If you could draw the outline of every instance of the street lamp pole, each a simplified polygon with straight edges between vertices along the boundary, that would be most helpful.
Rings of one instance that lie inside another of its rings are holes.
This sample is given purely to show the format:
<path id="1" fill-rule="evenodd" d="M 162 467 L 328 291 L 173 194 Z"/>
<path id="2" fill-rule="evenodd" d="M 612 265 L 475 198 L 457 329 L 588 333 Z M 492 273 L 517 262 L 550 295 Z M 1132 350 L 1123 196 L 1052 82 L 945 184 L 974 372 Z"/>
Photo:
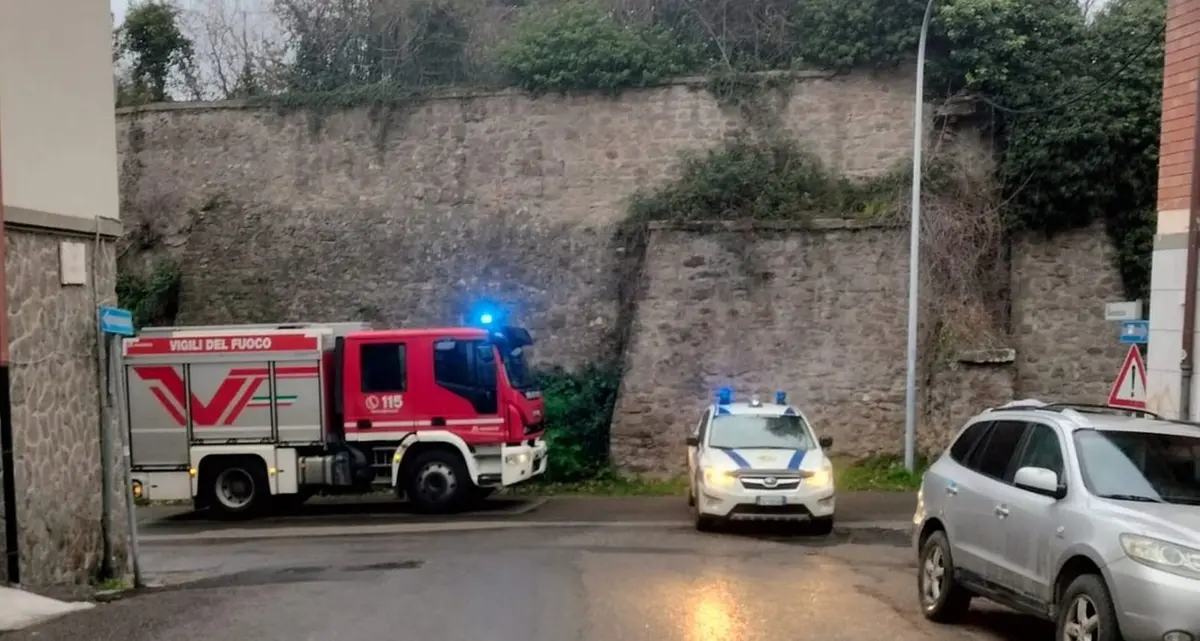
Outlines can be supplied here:
<path id="1" fill-rule="evenodd" d="M 917 340 L 919 303 L 919 260 L 920 220 L 924 110 L 923 93 L 927 38 L 934 4 L 934 0 L 928 0 L 923 17 L 918 46 L 913 132 L 910 238 L 909 291 L 908 310 L 906 398 L 905 419 L 905 468 L 912 472 L 915 468 L 916 391 Z"/>

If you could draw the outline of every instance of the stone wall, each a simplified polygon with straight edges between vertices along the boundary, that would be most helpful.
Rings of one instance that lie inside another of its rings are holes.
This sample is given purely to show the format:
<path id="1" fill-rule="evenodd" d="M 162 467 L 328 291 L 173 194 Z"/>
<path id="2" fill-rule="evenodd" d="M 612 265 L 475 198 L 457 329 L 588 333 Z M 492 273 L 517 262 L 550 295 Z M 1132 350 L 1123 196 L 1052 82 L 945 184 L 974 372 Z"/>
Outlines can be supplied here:
<path id="1" fill-rule="evenodd" d="M 747 123 L 738 108 L 723 108 L 697 81 L 623 94 L 619 99 L 590 95 L 530 97 L 514 91 L 443 95 L 386 118 L 358 109 L 315 119 L 307 114 L 219 105 L 192 105 L 120 112 L 118 126 L 122 163 L 122 217 L 144 253 L 173 252 L 186 262 L 180 323 L 201 323 L 291 320 L 376 320 L 393 326 L 455 323 L 467 300 L 485 295 L 511 307 L 541 341 L 539 356 L 567 366 L 617 354 L 612 338 L 620 325 L 620 270 L 627 262 L 624 246 L 613 238 L 636 188 L 657 184 L 671 174 L 681 152 L 708 148 Z M 778 115 L 785 131 L 806 143 L 833 168 L 847 175 L 879 174 L 907 158 L 911 126 L 908 114 L 912 82 L 905 74 L 824 76 L 801 76 Z"/>
<path id="2" fill-rule="evenodd" d="M 102 560 L 100 423 L 97 375 L 97 304 L 115 304 L 115 242 L 10 229 L 7 233 L 6 265 L 11 339 L 11 392 L 18 503 L 19 543 L 22 583 L 30 585 L 85 583 L 96 576 Z M 89 267 L 94 267 L 86 286 L 60 285 L 58 243 L 64 239 L 87 243 Z M 115 568 L 125 569 L 127 532 L 121 468 L 115 464 L 111 480 L 114 511 L 112 515 Z M 123 446 L 119 440 L 113 442 L 114 462 L 120 463 Z"/>
<path id="3" fill-rule="evenodd" d="M 719 382 L 747 391 L 785 387 L 808 407 L 842 452 L 858 454 L 899 450 L 903 423 L 908 231 L 848 224 L 814 231 L 657 229 L 644 243 L 629 243 L 621 234 L 631 194 L 671 177 L 681 152 L 710 148 L 730 132 L 761 127 L 735 107 L 724 107 L 695 80 L 609 97 L 585 95 L 531 97 L 515 92 L 443 94 L 389 115 L 354 109 L 318 117 L 231 104 L 178 105 L 121 111 L 118 120 L 127 265 L 133 268 L 169 253 L 185 264 L 180 323 L 366 320 L 396 327 L 455 323 L 471 300 L 486 297 L 509 307 L 539 340 L 534 360 L 571 367 L 599 359 L 623 357 L 627 368 L 614 425 L 614 455 L 625 469 L 657 473 L 674 470 L 682 431 Z M 953 355 L 922 375 L 920 444 L 935 449 L 973 410 L 1023 394 L 1081 400 L 1105 392 L 1121 360 L 1101 313 L 1117 282 L 1103 230 L 1095 229 L 1050 239 L 1020 238 L 1012 244 L 1012 316 L 998 320 L 1015 355 Z M 911 75 L 893 74 L 803 75 L 781 97 L 775 131 L 798 138 L 843 176 L 876 176 L 906 161 L 911 149 Z M 980 149 L 967 135 L 944 138 L 935 153 Z"/>
<path id="4" fill-rule="evenodd" d="M 783 390 L 808 413 L 821 433 L 835 438 L 834 452 L 856 456 L 896 452 L 903 448 L 906 361 L 908 230 L 843 221 L 825 221 L 812 230 L 763 225 L 748 230 L 719 225 L 658 225 L 650 235 L 624 364 L 626 368 L 613 425 L 612 452 L 621 467 L 635 473 L 668 474 L 681 472 L 680 443 L 718 387 L 731 386 L 739 396 Z M 1029 236 L 1016 239 L 1012 247 L 1014 330 L 1009 348 L 966 351 L 961 345 L 935 363 L 923 360 L 918 380 L 918 447 L 926 452 L 942 448 L 965 420 L 982 409 L 1020 396 L 1103 404 L 1124 354 L 1116 339 L 1116 327 L 1102 319 L 1104 302 L 1120 299 L 1120 285 L 1103 228 L 1091 228 L 1052 238 Z"/>
<path id="5" fill-rule="evenodd" d="M 1017 239 L 1013 256 L 1013 332 L 1017 354 L 1017 393 L 1023 397 L 1052 397 L 1079 402 L 1104 403 L 1129 347 L 1118 342 L 1119 325 L 1103 319 L 1103 303 L 1125 300 L 1120 274 L 1114 268 L 1115 250 L 1101 226 L 1058 234 L 1052 238 L 1030 234 Z"/>

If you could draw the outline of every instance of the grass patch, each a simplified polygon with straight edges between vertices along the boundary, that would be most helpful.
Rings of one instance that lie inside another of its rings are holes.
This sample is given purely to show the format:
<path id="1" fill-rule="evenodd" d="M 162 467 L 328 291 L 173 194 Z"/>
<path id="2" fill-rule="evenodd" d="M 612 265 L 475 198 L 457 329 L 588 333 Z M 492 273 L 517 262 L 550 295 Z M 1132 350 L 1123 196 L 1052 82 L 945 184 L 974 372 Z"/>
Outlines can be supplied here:
<path id="1" fill-rule="evenodd" d="M 621 476 L 614 474 L 605 474 L 595 479 L 572 482 L 528 482 L 507 489 L 510 494 L 518 496 L 594 496 L 609 497 L 632 496 L 687 496 L 687 477 L 679 477 L 665 480 L 645 479 Z"/>
<path id="2" fill-rule="evenodd" d="M 922 477 L 930 462 L 925 456 L 917 456 L 915 470 L 911 472 L 904 467 L 903 458 L 895 455 L 881 455 L 856 460 L 834 456 L 835 484 L 839 492 L 854 491 L 915 491 L 919 488 Z"/>
<path id="3" fill-rule="evenodd" d="M 515 496 L 596 496 L 601 497 L 642 496 L 687 496 L 688 482 L 685 476 L 662 480 L 622 476 L 609 472 L 593 479 L 574 482 L 551 482 L 533 481 L 508 488 L 505 493 Z M 919 488 L 922 476 L 931 462 L 925 457 L 918 456 L 914 473 L 905 470 L 902 456 L 885 455 L 858 459 L 834 456 L 835 484 L 838 492 L 871 491 L 887 491 L 900 492 L 915 491 Z"/>
<path id="4" fill-rule="evenodd" d="M 131 586 L 121 578 L 113 577 L 99 581 L 94 584 L 94 588 L 98 591 L 106 592 L 109 591 L 122 591 L 130 588 Z"/>

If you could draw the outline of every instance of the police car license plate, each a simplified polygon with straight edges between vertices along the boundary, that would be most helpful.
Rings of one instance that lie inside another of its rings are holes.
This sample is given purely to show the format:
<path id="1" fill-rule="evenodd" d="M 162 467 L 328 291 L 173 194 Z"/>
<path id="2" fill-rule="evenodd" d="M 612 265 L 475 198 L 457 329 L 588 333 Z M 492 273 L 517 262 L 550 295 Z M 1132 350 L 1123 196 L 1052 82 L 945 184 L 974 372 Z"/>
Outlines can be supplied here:
<path id="1" fill-rule="evenodd" d="M 756 499 L 756 503 L 761 506 L 781 506 L 786 505 L 786 497 L 782 496 L 758 496 Z"/>

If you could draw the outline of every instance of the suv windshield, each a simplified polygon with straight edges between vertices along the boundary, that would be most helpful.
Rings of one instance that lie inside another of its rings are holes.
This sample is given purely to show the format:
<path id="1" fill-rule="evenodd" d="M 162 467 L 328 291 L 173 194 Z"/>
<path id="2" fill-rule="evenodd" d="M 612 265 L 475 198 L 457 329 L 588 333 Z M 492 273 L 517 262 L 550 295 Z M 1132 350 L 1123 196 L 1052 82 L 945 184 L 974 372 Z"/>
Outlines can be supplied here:
<path id="1" fill-rule="evenodd" d="M 1156 433 L 1092 430 L 1081 430 L 1074 433 L 1083 477 L 1087 489 L 1097 496 L 1121 500 L 1200 505 L 1200 438 Z"/>
<path id="2" fill-rule="evenodd" d="M 524 355 L 523 348 L 506 348 L 500 345 L 500 350 L 505 369 L 509 382 L 515 389 L 528 390 L 536 385 Z"/>
<path id="3" fill-rule="evenodd" d="M 715 417 L 711 423 L 708 446 L 716 448 L 741 449 L 772 449 L 805 450 L 814 448 L 814 443 L 807 425 L 800 416 L 723 415 Z"/>

